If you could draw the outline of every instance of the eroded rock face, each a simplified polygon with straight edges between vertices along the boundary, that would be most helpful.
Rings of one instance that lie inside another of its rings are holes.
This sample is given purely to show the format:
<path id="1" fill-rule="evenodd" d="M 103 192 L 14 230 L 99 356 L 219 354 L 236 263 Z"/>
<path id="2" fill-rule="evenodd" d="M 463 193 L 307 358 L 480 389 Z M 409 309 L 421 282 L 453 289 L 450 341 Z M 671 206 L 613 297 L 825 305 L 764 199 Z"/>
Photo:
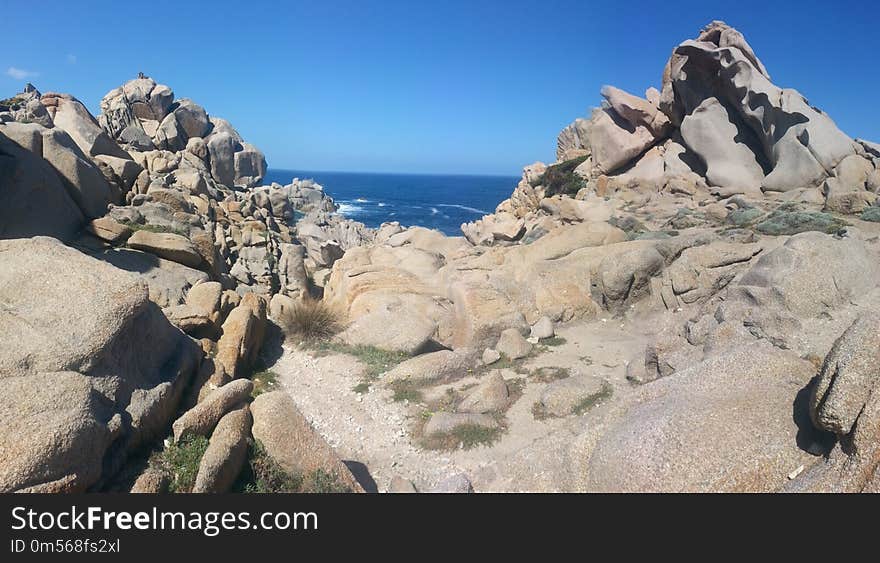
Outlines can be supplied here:
<path id="1" fill-rule="evenodd" d="M 7 386 L 0 408 L 0 450 L 5 461 L 0 467 L 0 490 L 83 491 L 117 469 L 128 453 L 147 441 L 157 438 L 175 412 L 182 393 L 202 356 L 200 348 L 171 325 L 148 297 L 146 286 L 132 275 L 64 246 L 55 239 L 39 238 L 0 241 L 0 250 L 5 266 L 0 273 L 0 295 L 5 306 L 0 315 L 0 326 L 5 337 L 0 345 L 0 371 Z M 34 280 L 53 281 L 36 284 Z"/>
<path id="2" fill-rule="evenodd" d="M 638 397 L 627 403 L 616 422 L 601 437 L 592 453 L 583 461 L 589 490 L 624 492 L 670 491 L 687 492 L 709 491 L 770 492 L 782 487 L 787 481 L 787 474 L 802 464 L 811 464 L 817 459 L 797 447 L 798 427 L 792 414 L 793 397 L 808 384 L 814 373 L 813 365 L 792 355 L 765 344 L 741 349 L 712 359 L 646 386 Z"/>

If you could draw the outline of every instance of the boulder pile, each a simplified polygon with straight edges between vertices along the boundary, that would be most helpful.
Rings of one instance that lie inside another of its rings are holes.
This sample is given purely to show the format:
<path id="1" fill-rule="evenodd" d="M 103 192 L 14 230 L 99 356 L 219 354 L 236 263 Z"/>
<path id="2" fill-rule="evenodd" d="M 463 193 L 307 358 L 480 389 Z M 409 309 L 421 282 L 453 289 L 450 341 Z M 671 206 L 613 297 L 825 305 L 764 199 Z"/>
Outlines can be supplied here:
<path id="1" fill-rule="evenodd" d="M 0 376 L 8 383 L 0 408 L 0 491 L 79 491 L 106 488 L 132 457 L 168 434 L 212 437 L 195 490 L 224 491 L 232 485 L 251 443 L 250 374 L 269 332 L 267 316 L 270 298 L 277 293 L 295 301 L 321 294 L 320 281 L 345 250 L 373 239 L 373 232 L 336 214 L 337 205 L 310 179 L 260 186 L 267 169 L 262 153 L 244 140 L 227 121 L 212 116 L 189 99 L 176 100 L 171 89 L 142 76 L 106 94 L 97 119 L 73 95 L 41 92 L 29 84 L 21 94 L 0 102 L 0 251 L 6 265 L 0 274 L 0 324 L 6 337 L 0 356 Z M 162 480 L 144 478 L 136 488 L 162 485 Z"/>

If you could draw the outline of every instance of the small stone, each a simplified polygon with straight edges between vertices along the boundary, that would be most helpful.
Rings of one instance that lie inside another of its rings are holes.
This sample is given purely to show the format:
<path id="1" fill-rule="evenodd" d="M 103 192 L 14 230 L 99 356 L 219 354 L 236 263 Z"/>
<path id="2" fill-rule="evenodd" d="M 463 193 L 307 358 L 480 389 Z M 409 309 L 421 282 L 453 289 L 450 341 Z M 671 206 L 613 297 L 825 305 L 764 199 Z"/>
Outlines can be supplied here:
<path id="1" fill-rule="evenodd" d="M 496 362 L 501 359 L 501 355 L 498 351 L 488 348 L 483 351 L 482 357 L 482 361 L 484 365 L 490 365 Z"/>
<path id="2" fill-rule="evenodd" d="M 542 316 L 531 328 L 531 332 L 530 336 L 533 338 L 540 339 L 550 338 L 556 335 L 553 323 L 547 316 Z"/>

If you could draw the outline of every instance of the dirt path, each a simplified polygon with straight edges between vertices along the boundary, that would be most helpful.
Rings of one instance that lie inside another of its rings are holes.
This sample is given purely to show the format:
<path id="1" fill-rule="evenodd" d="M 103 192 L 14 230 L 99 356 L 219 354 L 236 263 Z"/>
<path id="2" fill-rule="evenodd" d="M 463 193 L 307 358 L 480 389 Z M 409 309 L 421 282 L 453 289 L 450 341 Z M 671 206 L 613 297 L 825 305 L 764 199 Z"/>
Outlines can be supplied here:
<path id="1" fill-rule="evenodd" d="M 531 410 L 547 384 L 528 380 L 522 395 L 506 412 L 507 430 L 493 445 L 453 451 L 433 451 L 419 448 L 410 437 L 410 430 L 426 414 L 425 406 L 393 401 L 391 391 L 376 383 L 365 395 L 352 390 L 361 380 L 363 368 L 355 357 L 339 354 L 315 357 L 312 353 L 285 345 L 283 354 L 271 369 L 277 373 L 280 384 L 288 391 L 303 413 L 344 459 L 363 463 L 380 491 L 385 491 L 395 474 L 411 480 L 419 490 L 428 490 L 443 478 L 458 472 L 466 473 L 477 491 L 558 491 L 571 489 L 576 480 L 570 473 L 569 445 L 607 405 L 600 405 L 584 415 L 536 420 Z M 630 387 L 625 378 L 625 360 L 644 339 L 636 330 L 616 322 L 598 321 L 573 324 L 558 330 L 565 343 L 548 349 L 522 365 L 527 370 L 548 366 L 567 368 L 572 374 L 585 373 L 601 376 L 613 385 L 615 392 L 612 401 L 628 392 Z M 523 374 L 507 369 L 502 372 L 506 379 L 522 378 Z M 432 390 L 436 393 L 445 391 L 442 386 Z M 465 380 L 452 385 L 469 383 Z"/>

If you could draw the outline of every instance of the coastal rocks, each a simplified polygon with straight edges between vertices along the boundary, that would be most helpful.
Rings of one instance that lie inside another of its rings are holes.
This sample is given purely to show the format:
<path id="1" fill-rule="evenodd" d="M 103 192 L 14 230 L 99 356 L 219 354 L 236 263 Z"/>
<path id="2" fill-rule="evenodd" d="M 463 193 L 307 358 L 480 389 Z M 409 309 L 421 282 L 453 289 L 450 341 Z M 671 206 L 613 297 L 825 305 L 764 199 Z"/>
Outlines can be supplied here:
<path id="1" fill-rule="evenodd" d="M 210 436 L 218 422 L 231 410 L 247 400 L 253 389 L 253 383 L 246 379 L 236 379 L 213 391 L 201 402 L 186 412 L 172 424 L 175 443 L 179 442 L 185 438 L 193 436 Z"/>
<path id="2" fill-rule="evenodd" d="M 588 124 L 588 120 L 582 118 L 578 118 L 559 133 L 557 140 L 557 148 L 556 153 L 557 161 L 562 162 L 589 155 L 590 151 L 590 144 Z"/>
<path id="3" fill-rule="evenodd" d="M 48 162 L 41 158 L 41 153 L 35 153 L 10 139 L 6 134 L 13 125 L 0 126 L 0 238 L 15 238 L 45 235 L 64 240 L 71 239 L 84 223 L 83 213 L 70 196 L 58 175 Z M 41 138 L 35 129 L 35 135 L 30 138 L 39 143 Z"/>
<path id="4" fill-rule="evenodd" d="M 172 233 L 159 233 L 142 230 L 138 230 L 127 240 L 127 245 L 131 248 L 148 252 L 165 259 L 173 261 L 196 269 L 203 264 L 203 259 L 190 241 L 186 237 Z"/>
<path id="5" fill-rule="evenodd" d="M 835 343 L 827 357 L 810 397 L 810 413 L 813 421 L 818 428 L 833 432 L 843 439 L 851 435 L 880 381 L 880 314 L 876 311 L 866 311 L 857 318 Z M 863 444 L 854 444 L 850 446 L 856 449 Z"/>
<path id="6" fill-rule="evenodd" d="M 131 151 L 142 152 L 158 149 L 181 155 L 188 152 L 207 165 L 213 180 L 227 187 L 239 186 L 249 188 L 259 184 L 266 173 L 266 162 L 262 153 L 254 147 L 244 142 L 239 134 L 224 120 L 210 117 L 202 107 L 188 99 L 175 100 L 171 89 L 149 78 L 143 77 L 128 82 L 107 94 L 102 100 L 98 123 L 107 135 Z M 149 168 L 158 171 L 159 167 Z M 179 156 L 178 161 L 185 157 Z"/>
<path id="7" fill-rule="evenodd" d="M 760 188 L 764 175 L 763 171 L 751 149 L 745 144 L 736 140 L 743 137 L 743 132 L 737 129 L 736 122 L 729 110 L 717 98 L 711 97 L 705 100 L 683 119 L 681 126 L 681 135 L 685 142 L 706 166 L 706 178 L 711 186 L 739 186 L 747 188 Z"/>
<path id="8" fill-rule="evenodd" d="M 231 311 L 222 326 L 222 335 L 217 345 L 217 354 L 215 360 L 224 367 L 225 371 L 234 379 L 243 376 L 246 369 L 250 367 L 258 357 L 265 336 L 267 319 L 267 303 L 262 297 L 249 293 L 242 298 L 240 304 Z"/>
<path id="9" fill-rule="evenodd" d="M 449 476 L 437 483 L 428 493 L 443 494 L 463 494 L 474 493 L 474 489 L 470 480 L 464 473 L 458 473 Z"/>
<path id="10" fill-rule="evenodd" d="M 782 246 L 763 255 L 749 271 L 745 273 L 739 283 L 746 290 L 751 287 L 759 289 L 771 298 L 777 300 L 788 310 L 800 316 L 815 316 L 874 288 L 880 275 L 880 267 L 869 253 L 863 241 L 849 237 L 841 239 L 815 232 L 808 232 L 793 236 Z"/>
<path id="11" fill-rule="evenodd" d="M 328 473 L 344 487 L 352 492 L 364 492 L 348 468 L 322 437 L 316 432 L 302 415 L 289 395 L 284 390 L 260 394 L 251 405 L 253 420 L 252 432 L 254 437 L 265 449 L 266 453 L 286 471 L 306 476 L 321 471 Z"/>
<path id="12" fill-rule="evenodd" d="M 686 491 L 769 492 L 782 487 L 793 468 L 814 463 L 816 458 L 798 448 L 799 419 L 792 416 L 792 404 L 796 395 L 810 380 L 815 372 L 812 364 L 764 343 L 736 349 L 642 387 L 636 397 L 626 401 L 609 420 L 610 427 L 602 434 L 592 452 L 581 459 L 586 476 L 585 486 L 591 490 L 611 492 Z"/>
<path id="13" fill-rule="evenodd" d="M 661 108 L 672 117 L 673 123 L 680 123 L 709 98 L 714 97 L 730 102 L 734 124 L 754 140 L 752 148 L 759 160 L 766 162 L 769 172 L 762 182 L 762 189 L 770 191 L 782 191 L 819 184 L 844 158 L 854 153 L 854 143 L 836 127 L 828 116 L 810 106 L 798 92 L 773 85 L 743 40 L 729 41 L 729 37 L 743 37 L 721 22 L 713 22 L 701 36 L 706 40 L 686 41 L 676 48 L 664 74 Z M 689 149 L 700 150 L 698 146 L 689 144 Z"/>
<path id="14" fill-rule="evenodd" d="M 217 424 L 211 435 L 208 447 L 201 459 L 192 492 L 197 493 L 223 493 L 228 491 L 241 471 L 247 457 L 248 445 L 252 423 L 252 418 L 249 408 L 246 406 L 225 414 Z"/>
<path id="15" fill-rule="evenodd" d="M 555 331 L 553 323 L 548 317 L 544 316 L 539 319 L 531 328 L 530 333 L 530 338 L 536 338 L 539 340 L 551 338 L 555 335 Z"/>
<path id="16" fill-rule="evenodd" d="M 176 409 L 184 389 L 196 369 L 201 355 L 198 346 L 169 324 L 158 308 L 148 301 L 146 286 L 128 273 L 94 259 L 49 238 L 37 237 L 31 239 L 0 241 L 0 254 L 6 267 L 0 271 L 0 299 L 5 304 L 0 316 L 0 328 L 7 337 L 0 346 L 0 369 L 6 376 L 7 387 L 0 408 L 0 450 L 5 461 L 0 468 L 0 490 L 83 491 L 120 467 L 129 453 L 162 431 Z M 35 285 L 32 281 L 49 279 L 54 283 Z"/>
<path id="17" fill-rule="evenodd" d="M 518 240 L 525 232 L 525 222 L 509 213 L 497 213 L 471 223 L 462 224 L 462 231 L 466 238 L 473 244 L 492 244 L 496 241 L 508 242 Z"/>

